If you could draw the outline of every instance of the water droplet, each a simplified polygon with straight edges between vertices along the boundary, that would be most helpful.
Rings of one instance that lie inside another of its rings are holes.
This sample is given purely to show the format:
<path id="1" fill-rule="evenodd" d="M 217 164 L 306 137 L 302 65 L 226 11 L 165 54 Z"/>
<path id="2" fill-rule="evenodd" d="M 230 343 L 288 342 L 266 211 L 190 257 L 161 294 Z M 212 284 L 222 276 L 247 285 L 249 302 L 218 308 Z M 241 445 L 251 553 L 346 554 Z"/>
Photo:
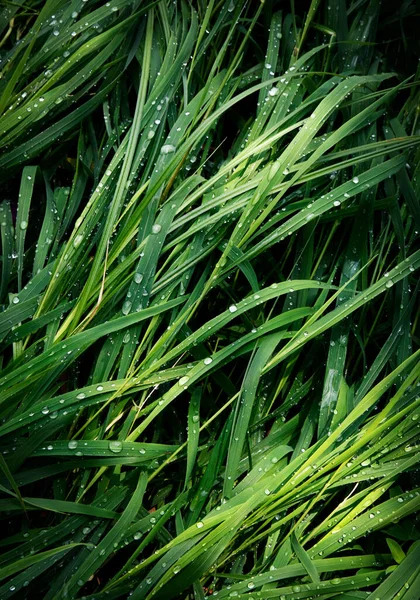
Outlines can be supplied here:
<path id="1" fill-rule="evenodd" d="M 78 447 L 78 442 L 76 440 L 72 440 L 68 442 L 68 447 L 70 450 L 74 450 L 75 449 Z"/>
<path id="2" fill-rule="evenodd" d="M 20 225 L 20 229 L 22 230 L 26 230 L 28 225 L 27 221 L 21 221 Z"/>
<path id="3" fill-rule="evenodd" d="M 211 364 L 213 359 L 210 357 L 206 357 L 203 362 L 204 362 L 205 365 L 207 365 Z"/>
<path id="4" fill-rule="evenodd" d="M 140 284 L 142 282 L 143 278 L 143 274 L 136 272 L 134 276 L 134 280 L 136 284 Z"/>
<path id="5" fill-rule="evenodd" d="M 73 243 L 73 247 L 76 248 L 80 245 L 83 239 L 83 235 L 79 234 L 74 238 Z"/>
<path id="6" fill-rule="evenodd" d="M 198 522 L 196 523 L 196 527 L 200 529 L 201 528 L 204 526 L 204 523 L 200 521 L 201 522 Z"/>
<path id="7" fill-rule="evenodd" d="M 237 311 L 237 307 L 235 305 L 231 305 L 229 308 L 229 310 L 232 314 L 233 313 Z"/>
<path id="8" fill-rule="evenodd" d="M 110 451 L 114 453 L 120 453 L 122 450 L 122 443 L 119 441 L 110 441 L 108 445 Z"/>
<path id="9" fill-rule="evenodd" d="M 172 153 L 176 151 L 176 147 L 170 144 L 166 144 L 161 147 L 161 153 L 164 154 L 168 154 Z"/>
<path id="10" fill-rule="evenodd" d="M 355 184 L 359 183 L 359 178 L 356 176 L 355 178 L 354 176 L 352 180 Z"/>
<path id="11" fill-rule="evenodd" d="M 189 380 L 189 377 L 187 376 L 185 376 L 180 378 L 178 383 L 179 383 L 180 386 L 184 386 Z"/>
<path id="12" fill-rule="evenodd" d="M 276 87 L 274 87 L 270 89 L 268 93 L 271 97 L 273 97 L 279 94 L 279 89 Z"/>
<path id="13" fill-rule="evenodd" d="M 392 280 L 388 280 L 385 285 L 385 287 L 389 289 L 390 288 L 393 286 L 393 282 Z"/>
<path id="14" fill-rule="evenodd" d="M 122 311 L 123 315 L 128 315 L 130 312 L 132 306 L 132 302 L 128 300 L 125 300 L 122 307 Z"/>
<path id="15" fill-rule="evenodd" d="M 152 227 L 152 233 L 154 234 L 158 234 L 161 230 L 161 225 L 159 224 L 154 224 Z"/>

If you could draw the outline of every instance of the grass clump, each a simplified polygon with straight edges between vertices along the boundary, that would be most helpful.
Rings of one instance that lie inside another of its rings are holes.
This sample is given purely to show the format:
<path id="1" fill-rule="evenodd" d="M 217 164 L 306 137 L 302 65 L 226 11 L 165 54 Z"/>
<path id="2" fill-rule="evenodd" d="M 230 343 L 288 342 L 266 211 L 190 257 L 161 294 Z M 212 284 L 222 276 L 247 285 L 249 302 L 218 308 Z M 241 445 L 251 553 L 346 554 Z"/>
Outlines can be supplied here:
<path id="1" fill-rule="evenodd" d="M 315 0 L 305 9 L 274 2 L 95 1 L 31 0 L 3 5 L 0 23 L 0 98 L 1 236 L 0 511 L 3 521 L 0 598 L 105 599 L 269 598 L 420 599 L 419 492 L 418 306 L 419 152 L 417 41 L 411 29 L 415 2 L 402 4 L 396 19 L 390 3 L 337 1 L 328 6 Z"/>

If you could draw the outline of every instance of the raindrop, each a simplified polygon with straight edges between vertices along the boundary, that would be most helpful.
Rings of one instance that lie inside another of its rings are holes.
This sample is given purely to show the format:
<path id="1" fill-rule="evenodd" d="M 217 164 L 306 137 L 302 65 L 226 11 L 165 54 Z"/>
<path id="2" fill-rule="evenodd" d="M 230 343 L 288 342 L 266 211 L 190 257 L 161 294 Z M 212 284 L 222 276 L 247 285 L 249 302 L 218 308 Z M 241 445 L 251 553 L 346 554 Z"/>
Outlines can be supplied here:
<path id="1" fill-rule="evenodd" d="M 118 453 L 122 451 L 122 443 L 119 441 L 110 441 L 108 445 L 110 451 L 114 453 Z"/>
<path id="2" fill-rule="evenodd" d="M 161 151 L 162 154 L 168 154 L 172 153 L 176 151 L 176 147 L 170 144 L 166 144 L 162 146 Z"/>
<path id="3" fill-rule="evenodd" d="M 73 247 L 76 248 L 79 246 L 83 239 L 83 235 L 79 234 L 77 234 L 73 242 Z"/>
<path id="4" fill-rule="evenodd" d="M 132 306 L 132 302 L 128 300 L 126 300 L 123 304 L 122 308 L 122 312 L 124 315 L 128 315 L 130 312 Z"/>

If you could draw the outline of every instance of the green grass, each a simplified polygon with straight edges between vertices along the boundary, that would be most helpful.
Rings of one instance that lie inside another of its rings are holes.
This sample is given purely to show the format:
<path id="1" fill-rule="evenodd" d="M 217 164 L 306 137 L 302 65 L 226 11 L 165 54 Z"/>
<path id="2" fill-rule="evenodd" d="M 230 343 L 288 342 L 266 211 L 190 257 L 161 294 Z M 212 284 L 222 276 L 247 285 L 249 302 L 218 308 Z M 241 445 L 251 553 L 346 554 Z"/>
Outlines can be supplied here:
<path id="1" fill-rule="evenodd" d="M 22 3 L 5 2 L 0 10 L 0 167 L 1 189 L 0 368 L 0 513 L 1 519 L 0 598 L 84 599 L 267 599 L 420 600 L 419 452 L 420 398 L 418 282 L 420 210 L 419 109 L 415 2 L 395 4 L 373 0 L 296 3 L 140 0 L 28 0 Z"/>

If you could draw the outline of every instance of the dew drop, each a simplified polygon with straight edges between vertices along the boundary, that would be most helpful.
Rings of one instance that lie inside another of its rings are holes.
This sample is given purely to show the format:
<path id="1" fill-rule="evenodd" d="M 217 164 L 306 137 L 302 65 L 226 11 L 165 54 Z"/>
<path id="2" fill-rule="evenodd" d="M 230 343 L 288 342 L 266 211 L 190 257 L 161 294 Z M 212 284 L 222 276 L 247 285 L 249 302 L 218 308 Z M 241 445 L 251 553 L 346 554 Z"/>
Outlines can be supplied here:
<path id="1" fill-rule="evenodd" d="M 168 154 L 172 153 L 176 151 L 176 147 L 170 144 L 166 144 L 161 147 L 161 153 L 164 154 Z"/>
<path id="2" fill-rule="evenodd" d="M 122 443 L 119 441 L 110 441 L 108 445 L 110 451 L 114 453 L 120 453 L 122 450 Z"/>
<path id="3" fill-rule="evenodd" d="M 130 312 L 132 306 L 132 302 L 128 300 L 125 300 L 122 307 L 122 311 L 123 315 L 128 315 Z"/>

